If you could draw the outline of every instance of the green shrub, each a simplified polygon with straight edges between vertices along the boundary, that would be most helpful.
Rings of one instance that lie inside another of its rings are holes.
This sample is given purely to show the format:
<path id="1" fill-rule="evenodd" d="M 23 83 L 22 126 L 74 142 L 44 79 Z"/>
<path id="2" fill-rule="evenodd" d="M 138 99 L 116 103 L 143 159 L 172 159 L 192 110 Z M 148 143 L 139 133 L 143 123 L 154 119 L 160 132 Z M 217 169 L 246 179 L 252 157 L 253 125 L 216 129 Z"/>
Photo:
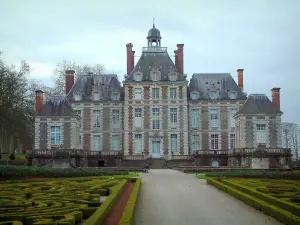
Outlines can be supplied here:
<path id="1" fill-rule="evenodd" d="M 141 179 L 137 179 L 136 181 L 130 197 L 125 208 L 120 221 L 119 224 L 120 225 L 131 225 L 133 222 L 135 211 L 136 205 L 140 190 L 141 186 Z"/>

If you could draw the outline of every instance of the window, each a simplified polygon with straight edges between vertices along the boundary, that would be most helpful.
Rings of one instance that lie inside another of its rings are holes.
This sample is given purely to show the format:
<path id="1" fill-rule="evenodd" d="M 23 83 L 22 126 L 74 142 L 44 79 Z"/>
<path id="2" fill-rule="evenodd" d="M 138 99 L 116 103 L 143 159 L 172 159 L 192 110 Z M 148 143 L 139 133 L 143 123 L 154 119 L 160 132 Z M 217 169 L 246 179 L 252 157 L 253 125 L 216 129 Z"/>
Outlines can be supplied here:
<path id="1" fill-rule="evenodd" d="M 152 129 L 160 129 L 160 109 L 158 108 L 152 108 Z"/>
<path id="2" fill-rule="evenodd" d="M 120 122 L 120 111 L 118 110 L 112 110 L 112 120 L 113 124 L 119 124 Z"/>
<path id="3" fill-rule="evenodd" d="M 112 94 L 112 100 L 118 101 L 120 98 L 120 94 L 116 92 L 115 92 L 113 93 Z"/>
<path id="4" fill-rule="evenodd" d="M 256 140 L 258 144 L 266 144 L 267 139 L 266 130 L 266 124 L 257 124 L 256 127 L 256 139 L 258 140 Z"/>
<path id="5" fill-rule="evenodd" d="M 155 81 L 159 81 L 160 79 L 160 72 L 158 71 L 152 71 L 151 74 L 152 80 Z"/>
<path id="6" fill-rule="evenodd" d="M 199 128 L 200 126 L 200 116 L 199 109 L 192 109 L 191 111 L 191 115 L 192 119 L 191 117 L 192 128 Z"/>
<path id="7" fill-rule="evenodd" d="M 178 149 L 177 134 L 171 134 L 171 151 L 173 152 L 177 152 L 178 150 Z"/>
<path id="8" fill-rule="evenodd" d="M 191 140 L 192 138 L 191 142 L 191 146 L 192 150 L 200 150 L 200 136 L 196 134 L 194 134 L 193 136 L 192 134 Z"/>
<path id="9" fill-rule="evenodd" d="M 73 96 L 75 101 L 81 101 L 82 99 L 82 95 L 79 93 L 75 93 L 74 96 Z"/>
<path id="10" fill-rule="evenodd" d="M 135 108 L 134 121 L 135 127 L 142 127 L 142 109 L 140 108 Z"/>
<path id="11" fill-rule="evenodd" d="M 213 99 L 217 99 L 218 97 L 218 92 L 216 91 L 211 91 L 210 94 L 210 98 Z"/>
<path id="12" fill-rule="evenodd" d="M 170 88 L 170 99 L 176 99 L 177 97 L 177 88 Z"/>
<path id="13" fill-rule="evenodd" d="M 61 144 L 60 133 L 60 126 L 51 126 L 51 145 L 57 145 Z"/>
<path id="14" fill-rule="evenodd" d="M 82 126 L 82 113 L 81 115 L 82 111 L 80 110 L 75 110 L 76 114 L 77 115 L 81 117 L 80 120 L 79 127 L 81 130 Z"/>
<path id="15" fill-rule="evenodd" d="M 219 125 L 219 115 L 218 110 L 211 110 L 210 113 L 210 124 L 211 128 L 217 128 Z"/>
<path id="16" fill-rule="evenodd" d="M 121 149 L 120 142 L 120 135 L 112 135 L 112 146 L 111 150 L 115 151 L 119 151 Z"/>
<path id="17" fill-rule="evenodd" d="M 93 96 L 92 94 L 93 98 L 93 101 L 100 101 L 100 93 L 97 89 L 97 91 L 93 91 Z"/>
<path id="18" fill-rule="evenodd" d="M 237 95 L 237 93 L 233 91 L 231 91 L 230 93 L 229 91 L 228 97 L 229 95 L 229 99 L 236 99 Z"/>
<path id="19" fill-rule="evenodd" d="M 170 108 L 170 122 L 174 124 L 176 124 L 178 120 L 177 119 L 177 108 Z"/>
<path id="20" fill-rule="evenodd" d="M 100 126 L 100 110 L 93 110 L 93 127 L 95 128 L 99 128 Z"/>
<path id="21" fill-rule="evenodd" d="M 169 74 L 169 80 L 172 81 L 176 81 L 177 80 L 177 76 L 176 72 L 173 72 Z"/>
<path id="22" fill-rule="evenodd" d="M 220 135 L 216 134 L 212 134 L 211 137 L 211 150 L 218 150 L 219 149 L 219 145 L 218 140 L 219 142 L 218 137 Z"/>
<path id="23" fill-rule="evenodd" d="M 134 95 L 136 100 L 141 100 L 142 98 L 142 88 L 135 88 L 134 91 Z"/>
<path id="24" fill-rule="evenodd" d="M 235 134 L 230 134 L 230 149 L 234 149 L 235 147 Z"/>
<path id="25" fill-rule="evenodd" d="M 197 100 L 199 96 L 197 92 L 192 92 L 191 95 L 191 99 L 193 100 Z"/>
<path id="26" fill-rule="evenodd" d="M 230 128 L 234 128 L 235 126 L 235 120 L 234 116 L 236 112 L 235 110 L 230 110 L 229 113 L 229 124 Z"/>
<path id="27" fill-rule="evenodd" d="M 92 138 L 92 151 L 100 151 L 100 135 L 93 135 Z"/>
<path id="28" fill-rule="evenodd" d="M 135 134 L 134 137 L 134 153 L 139 154 L 142 152 L 142 145 L 143 147 L 142 142 L 142 134 Z"/>
<path id="29" fill-rule="evenodd" d="M 160 89 L 158 88 L 152 88 L 151 92 L 152 90 L 152 99 L 159 99 L 160 95 Z"/>
<path id="30" fill-rule="evenodd" d="M 142 74 L 140 73 L 135 73 L 134 76 L 134 80 L 137 81 L 141 81 L 142 79 Z"/>

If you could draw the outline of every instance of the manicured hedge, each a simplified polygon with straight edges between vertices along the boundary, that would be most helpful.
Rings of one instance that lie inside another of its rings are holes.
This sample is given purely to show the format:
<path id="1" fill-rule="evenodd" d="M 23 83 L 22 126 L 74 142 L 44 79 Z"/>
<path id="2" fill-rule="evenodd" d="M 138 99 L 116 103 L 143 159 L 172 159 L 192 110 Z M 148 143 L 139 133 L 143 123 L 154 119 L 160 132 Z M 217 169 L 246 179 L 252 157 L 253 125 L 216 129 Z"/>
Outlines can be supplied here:
<path id="1" fill-rule="evenodd" d="M 111 188 L 111 193 L 109 196 L 101 206 L 82 224 L 87 225 L 94 225 L 103 224 L 104 221 L 116 202 L 117 202 L 121 194 L 124 190 L 128 181 L 127 180 L 123 180 L 120 184 L 116 186 Z"/>
<path id="2" fill-rule="evenodd" d="M 136 179 L 136 181 L 130 197 L 125 208 L 120 221 L 119 224 L 120 225 L 129 225 L 133 224 L 133 223 L 135 212 L 136 205 L 140 190 L 141 186 L 141 179 Z"/>
<path id="3" fill-rule="evenodd" d="M 16 166 L 1 166 L 0 169 L 0 178 L 3 179 L 19 178 L 28 177 L 81 177 L 94 176 L 117 175 L 126 175 L 129 173 L 127 172 L 123 172 L 104 170 L 99 169 L 95 168 L 62 168 L 42 167 L 38 167 Z"/>
<path id="4" fill-rule="evenodd" d="M 300 217 L 297 216 L 286 210 L 274 205 L 272 205 L 266 202 L 251 195 L 245 193 L 218 181 L 222 179 L 217 179 L 207 178 L 207 183 L 233 196 L 247 204 L 259 210 L 260 210 L 266 214 L 271 216 L 284 223 L 284 224 L 291 225 L 299 225 L 300 223 Z"/>

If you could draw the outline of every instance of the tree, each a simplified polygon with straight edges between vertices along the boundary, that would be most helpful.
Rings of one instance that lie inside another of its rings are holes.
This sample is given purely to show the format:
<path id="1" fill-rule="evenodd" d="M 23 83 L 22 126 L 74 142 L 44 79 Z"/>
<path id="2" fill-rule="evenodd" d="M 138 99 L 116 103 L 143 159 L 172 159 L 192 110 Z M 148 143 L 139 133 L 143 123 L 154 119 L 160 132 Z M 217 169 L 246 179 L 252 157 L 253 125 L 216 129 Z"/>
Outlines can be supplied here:
<path id="1" fill-rule="evenodd" d="M 6 65 L 0 52 L 0 153 L 5 152 L 13 153 L 14 149 L 18 148 L 22 144 L 29 144 L 33 142 L 34 124 L 34 117 L 33 102 L 29 95 L 30 91 L 27 76 L 30 71 L 29 65 L 24 61 L 22 61 L 20 69 L 17 71 L 15 67 Z"/>
<path id="2" fill-rule="evenodd" d="M 287 148 L 291 148 L 292 152 L 294 156 L 297 161 L 299 160 L 300 140 L 300 126 L 294 123 L 288 123 L 284 122 L 286 123 L 282 123 L 282 134 L 283 141 L 282 139 L 283 145 L 283 147 Z"/>
<path id="3" fill-rule="evenodd" d="M 68 70 L 75 70 L 75 75 L 78 74 L 100 74 L 104 73 L 105 70 L 103 65 L 99 64 L 91 65 L 85 64 L 87 65 L 80 65 L 75 62 L 68 61 L 64 60 L 64 61 L 57 63 L 57 65 L 55 69 L 54 70 L 52 75 L 55 86 L 54 91 L 55 89 L 55 94 L 65 95 L 65 71 Z"/>

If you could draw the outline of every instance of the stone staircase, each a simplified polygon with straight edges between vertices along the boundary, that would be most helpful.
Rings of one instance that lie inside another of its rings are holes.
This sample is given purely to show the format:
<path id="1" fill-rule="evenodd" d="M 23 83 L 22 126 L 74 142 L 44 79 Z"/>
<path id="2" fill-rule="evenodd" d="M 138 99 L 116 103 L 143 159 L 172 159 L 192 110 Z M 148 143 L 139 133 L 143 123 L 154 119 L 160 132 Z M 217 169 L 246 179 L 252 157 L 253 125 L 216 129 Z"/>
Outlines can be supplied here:
<path id="1" fill-rule="evenodd" d="M 161 158 L 153 158 L 148 161 L 149 163 L 150 170 L 151 169 L 166 169 L 167 167 L 166 160 Z"/>

